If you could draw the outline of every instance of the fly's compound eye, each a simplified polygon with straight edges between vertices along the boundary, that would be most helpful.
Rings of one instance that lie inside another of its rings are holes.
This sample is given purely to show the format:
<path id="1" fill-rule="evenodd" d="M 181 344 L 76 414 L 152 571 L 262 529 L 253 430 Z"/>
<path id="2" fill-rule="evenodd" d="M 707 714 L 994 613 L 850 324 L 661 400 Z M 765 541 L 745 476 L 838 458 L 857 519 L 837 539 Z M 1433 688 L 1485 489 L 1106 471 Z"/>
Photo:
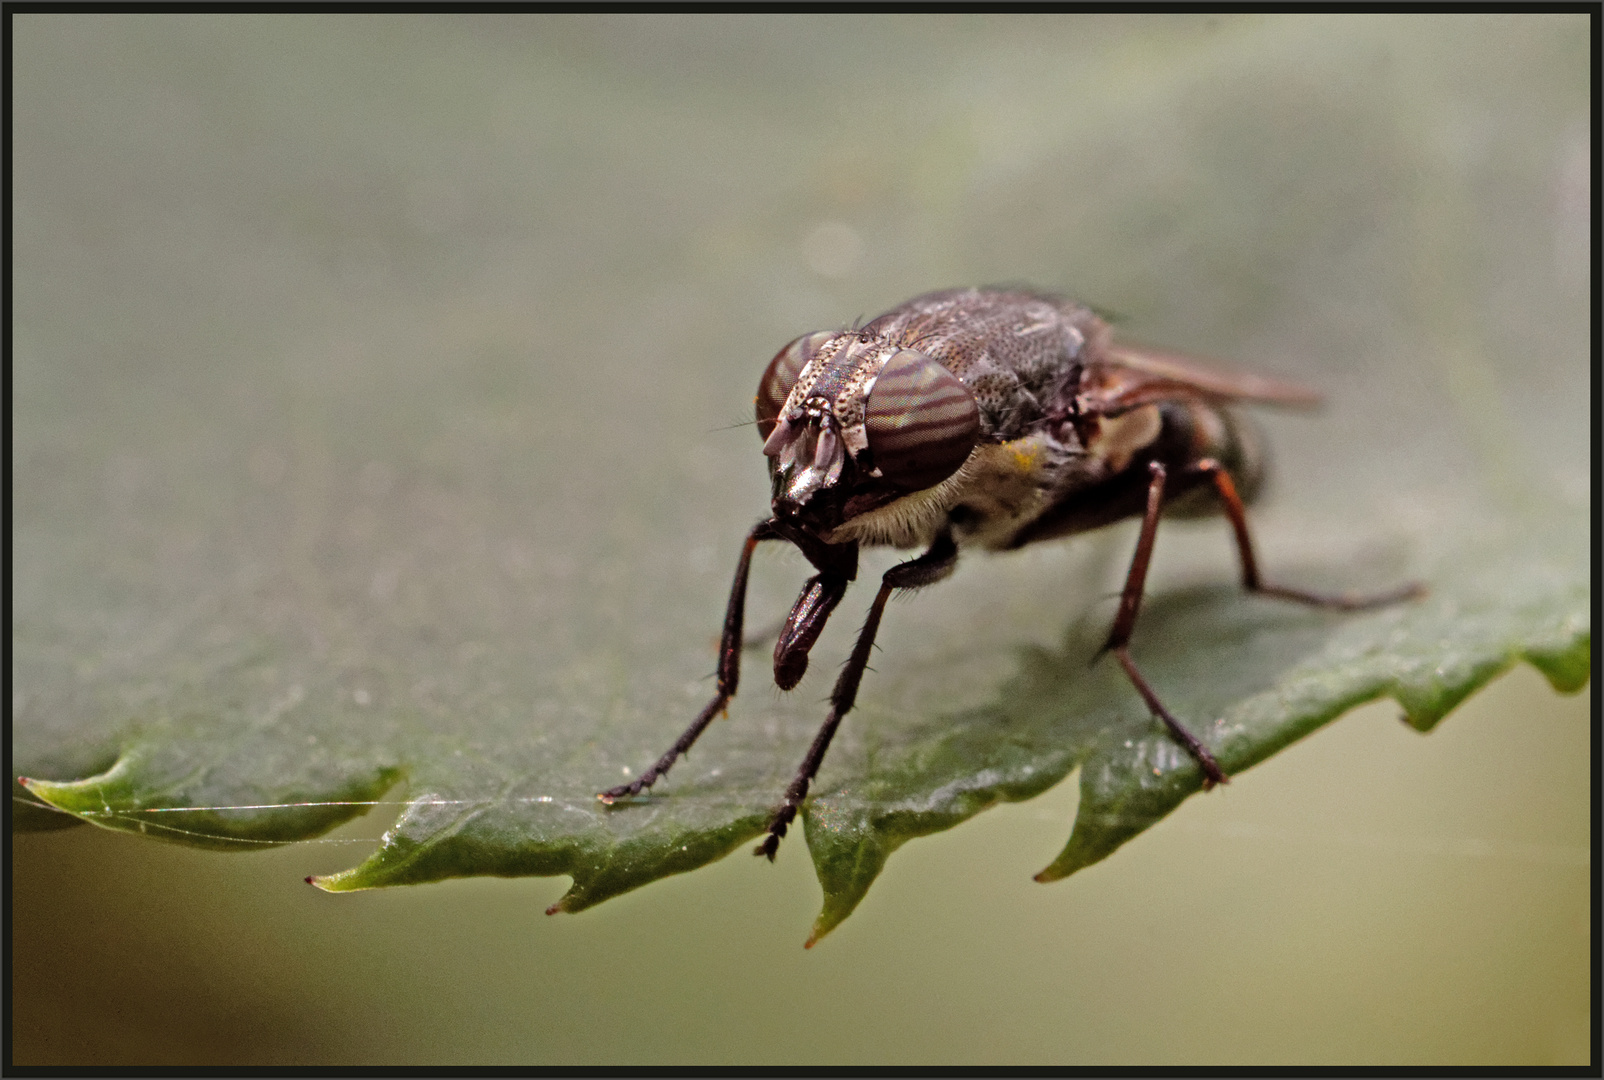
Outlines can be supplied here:
<path id="1" fill-rule="evenodd" d="M 882 475 L 914 491 L 935 486 L 955 472 L 967 458 L 979 438 L 979 411 L 973 395 L 955 375 L 923 353 L 904 348 L 891 356 L 873 384 L 866 407 L 865 426 L 869 450 Z"/>
<path id="2" fill-rule="evenodd" d="M 763 373 L 755 400 L 755 416 L 760 437 L 766 441 L 776 426 L 779 415 L 791 391 L 805 366 L 836 333 L 823 331 L 799 337 L 777 353 Z"/>

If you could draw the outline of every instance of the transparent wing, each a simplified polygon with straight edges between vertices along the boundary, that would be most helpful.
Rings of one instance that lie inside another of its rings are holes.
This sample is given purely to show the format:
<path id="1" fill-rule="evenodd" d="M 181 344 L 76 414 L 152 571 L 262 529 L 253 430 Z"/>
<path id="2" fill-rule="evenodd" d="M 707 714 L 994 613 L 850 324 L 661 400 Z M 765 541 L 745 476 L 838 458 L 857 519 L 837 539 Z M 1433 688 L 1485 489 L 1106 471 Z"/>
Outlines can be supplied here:
<path id="1" fill-rule="evenodd" d="M 1112 414 L 1178 396 L 1202 396 L 1215 399 L 1249 401 L 1309 409 L 1321 403 L 1320 393 L 1293 382 L 1237 370 L 1206 360 L 1176 352 L 1123 343 L 1110 343 L 1083 376 L 1081 388 L 1082 405 Z"/>

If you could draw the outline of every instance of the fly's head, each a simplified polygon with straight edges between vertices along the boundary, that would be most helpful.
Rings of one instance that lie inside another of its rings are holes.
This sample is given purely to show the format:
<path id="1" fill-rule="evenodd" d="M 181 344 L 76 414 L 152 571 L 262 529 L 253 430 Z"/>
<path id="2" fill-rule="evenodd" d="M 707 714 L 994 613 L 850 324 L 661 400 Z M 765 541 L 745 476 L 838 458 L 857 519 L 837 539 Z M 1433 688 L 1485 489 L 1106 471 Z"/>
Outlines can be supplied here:
<path id="1" fill-rule="evenodd" d="M 926 354 L 894 342 L 849 331 L 827 331 L 803 336 L 779 351 L 763 373 L 756 399 L 756 421 L 770 465 L 773 510 L 777 519 L 823 538 L 848 520 L 911 493 L 936 486 L 960 469 L 980 439 L 980 418 L 975 398 L 957 376 Z"/>

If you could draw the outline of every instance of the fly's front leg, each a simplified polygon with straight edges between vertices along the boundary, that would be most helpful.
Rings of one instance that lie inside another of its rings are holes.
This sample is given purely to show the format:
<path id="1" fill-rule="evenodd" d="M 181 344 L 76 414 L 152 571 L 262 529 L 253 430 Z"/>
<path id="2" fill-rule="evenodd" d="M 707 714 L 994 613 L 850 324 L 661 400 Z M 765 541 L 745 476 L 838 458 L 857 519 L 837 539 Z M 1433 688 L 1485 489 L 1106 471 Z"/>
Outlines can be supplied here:
<path id="1" fill-rule="evenodd" d="M 745 600 L 752 556 L 759 541 L 779 538 L 769 520 L 755 526 L 746 538 L 732 585 L 725 617 L 719 653 L 717 692 L 714 697 L 668 751 L 649 769 L 634 781 L 604 791 L 597 796 L 602 803 L 610 804 L 618 799 L 638 795 L 666 773 L 678 758 L 686 753 L 709 724 L 726 707 L 738 688 Z"/>
<path id="2" fill-rule="evenodd" d="M 1386 592 L 1365 595 L 1347 594 L 1323 594 L 1294 589 L 1264 582 L 1259 574 L 1253 543 L 1247 525 L 1244 505 L 1227 470 L 1214 459 L 1203 459 L 1190 466 L 1190 470 L 1207 476 L 1212 482 L 1223 504 L 1225 512 L 1232 526 L 1242 570 L 1242 586 L 1246 590 L 1310 605 L 1345 610 L 1363 610 L 1421 597 L 1426 591 L 1422 584 L 1411 583 Z"/>
<path id="3" fill-rule="evenodd" d="M 780 803 L 771 814 L 765 839 L 753 853 L 774 860 L 781 839 L 794 819 L 816 773 L 831 740 L 843 717 L 852 709 L 860 683 L 868 662 L 885 605 L 894 591 L 928 585 L 947 577 L 957 564 L 957 548 L 949 534 L 942 534 L 925 554 L 887 570 L 852 652 L 837 681 L 831 696 L 831 710 Z M 799 610 L 809 594 L 806 589 L 798 605 Z"/>

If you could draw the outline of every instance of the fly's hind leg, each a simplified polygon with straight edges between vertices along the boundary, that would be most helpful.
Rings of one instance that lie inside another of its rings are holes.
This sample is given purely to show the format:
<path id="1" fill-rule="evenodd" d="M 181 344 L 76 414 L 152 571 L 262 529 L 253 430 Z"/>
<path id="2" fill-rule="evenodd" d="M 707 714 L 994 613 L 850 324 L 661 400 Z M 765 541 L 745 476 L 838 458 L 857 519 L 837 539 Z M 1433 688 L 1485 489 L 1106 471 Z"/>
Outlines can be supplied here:
<path id="1" fill-rule="evenodd" d="M 1229 472 L 1215 459 L 1203 459 L 1190 466 L 1190 470 L 1207 476 L 1213 484 L 1232 527 L 1241 565 L 1242 575 L 1241 584 L 1246 590 L 1314 606 L 1345 610 L 1364 610 L 1424 596 L 1426 590 L 1420 583 L 1410 583 L 1389 591 L 1372 594 L 1322 594 L 1285 587 L 1264 582 L 1259 574 L 1253 543 L 1247 525 L 1244 505 Z"/>
<path id="2" fill-rule="evenodd" d="M 602 803 L 611 804 L 617 799 L 636 796 L 656 782 L 693 744 L 715 717 L 724 710 L 736 692 L 739 679 L 745 600 L 752 556 L 758 543 L 764 540 L 780 538 L 767 520 L 754 527 L 746 539 L 733 581 L 726 612 L 719 651 L 717 693 L 691 724 L 653 766 L 632 782 L 606 790 L 596 796 Z"/>
<path id="3" fill-rule="evenodd" d="M 1166 709 L 1129 654 L 1128 645 L 1137 619 L 1162 508 L 1167 472 L 1162 463 L 1154 462 L 1149 465 L 1151 478 L 1141 531 L 1113 626 L 1102 651 L 1113 653 L 1151 712 L 1165 723 L 1175 739 L 1185 747 L 1203 770 L 1205 790 L 1229 779 L 1202 741 Z M 1214 459 L 1203 459 L 1188 469 L 1208 476 L 1215 488 L 1233 528 L 1242 570 L 1242 585 L 1246 590 L 1312 605 L 1347 610 L 1364 610 L 1424 595 L 1424 587 L 1413 583 L 1388 592 L 1370 595 L 1326 595 L 1267 584 L 1260 576 L 1243 504 L 1228 471 Z"/>
<path id="4" fill-rule="evenodd" d="M 833 689 L 830 711 L 781 802 L 771 813 L 767 835 L 753 853 L 774 860 L 780 842 L 794 819 L 824 756 L 830 742 L 843 717 L 852 709 L 861 680 L 867 665 L 884 608 L 893 592 L 932 584 L 948 576 L 955 567 L 958 552 L 950 534 L 943 534 L 919 557 L 897 565 L 886 572 L 852 652 Z"/>

